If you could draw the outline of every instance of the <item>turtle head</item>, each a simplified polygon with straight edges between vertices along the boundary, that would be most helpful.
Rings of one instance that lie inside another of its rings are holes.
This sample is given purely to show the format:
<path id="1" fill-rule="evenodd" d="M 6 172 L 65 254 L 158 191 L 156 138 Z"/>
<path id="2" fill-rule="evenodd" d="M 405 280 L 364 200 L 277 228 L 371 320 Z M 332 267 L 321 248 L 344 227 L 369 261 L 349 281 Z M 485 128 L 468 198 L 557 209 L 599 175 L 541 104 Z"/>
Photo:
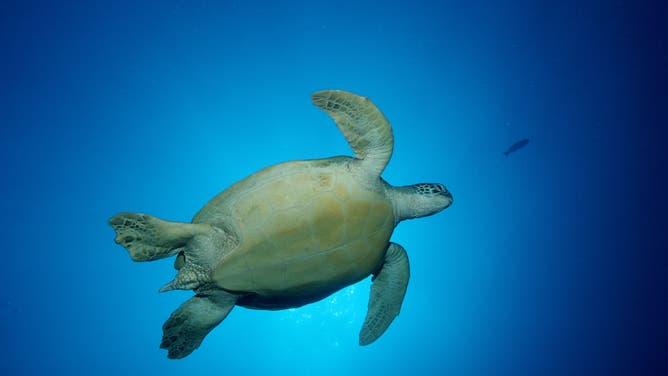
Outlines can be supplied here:
<path id="1" fill-rule="evenodd" d="M 427 216 L 435 214 L 441 211 L 451 205 L 453 201 L 453 197 L 443 184 L 435 183 L 421 183 L 413 185 L 395 188 L 395 201 L 396 214 L 399 220 L 409 219 Z"/>

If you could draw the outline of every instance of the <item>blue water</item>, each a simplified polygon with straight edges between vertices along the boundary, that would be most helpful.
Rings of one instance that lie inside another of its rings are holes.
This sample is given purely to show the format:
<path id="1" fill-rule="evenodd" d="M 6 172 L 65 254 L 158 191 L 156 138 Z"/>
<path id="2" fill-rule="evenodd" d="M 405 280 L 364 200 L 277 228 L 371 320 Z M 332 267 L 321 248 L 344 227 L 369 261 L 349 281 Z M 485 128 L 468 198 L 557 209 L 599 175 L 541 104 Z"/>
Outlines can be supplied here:
<path id="1" fill-rule="evenodd" d="M 259 1 L 180 2 L 1 2 L 0 7 L 0 122 L 2 271 L 0 275 L 0 374 L 5 375 L 369 375 L 657 375 L 665 371 L 667 280 L 663 135 L 668 104 L 665 82 L 668 53 L 662 31 L 667 5 L 626 1 L 480 2 L 410 1 L 263 2 Z M 159 347 L 162 323 L 192 292 L 156 292 L 175 275 L 171 260 L 135 264 L 114 240 L 106 219 L 121 211 L 143 211 L 169 220 L 186 221 L 215 194 L 258 169 L 281 161 L 353 154 L 331 120 L 310 103 L 309 94 L 320 89 L 345 89 L 370 97 L 392 121 L 395 138 L 394 155 L 383 177 L 396 186 L 426 181 L 443 182 L 454 195 L 454 205 L 438 215 L 400 224 L 392 237 L 409 251 L 412 275 L 401 314 L 376 344 L 359 348 L 356 339 L 365 315 L 370 281 L 365 280 L 318 303 L 295 310 L 272 312 L 236 308 L 190 357 L 174 362 Z M 523 137 L 532 141 L 506 158 L 501 153 Z"/>

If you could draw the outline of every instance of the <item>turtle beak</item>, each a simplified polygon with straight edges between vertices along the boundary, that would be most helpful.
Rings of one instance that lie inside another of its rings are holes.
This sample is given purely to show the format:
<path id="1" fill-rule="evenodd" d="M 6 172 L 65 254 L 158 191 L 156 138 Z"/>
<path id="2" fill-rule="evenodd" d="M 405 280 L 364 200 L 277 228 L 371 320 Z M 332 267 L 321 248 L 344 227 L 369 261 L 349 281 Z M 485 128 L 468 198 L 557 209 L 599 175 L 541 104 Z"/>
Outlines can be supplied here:
<path id="1" fill-rule="evenodd" d="M 452 196 L 451 194 L 446 187 L 442 184 L 436 184 L 436 189 L 439 194 L 448 198 L 451 200 L 452 200 Z"/>
<path id="2" fill-rule="evenodd" d="M 446 189 L 445 191 L 441 193 L 441 194 L 445 196 L 449 199 L 451 200 L 449 201 L 453 201 L 453 197 L 451 193 Z"/>
<path id="3" fill-rule="evenodd" d="M 452 195 L 443 184 L 439 184 L 439 188 L 441 188 L 439 194 L 440 195 L 447 199 L 448 201 L 447 205 L 443 208 L 445 208 L 449 207 L 452 203 L 453 201 L 453 197 Z"/>

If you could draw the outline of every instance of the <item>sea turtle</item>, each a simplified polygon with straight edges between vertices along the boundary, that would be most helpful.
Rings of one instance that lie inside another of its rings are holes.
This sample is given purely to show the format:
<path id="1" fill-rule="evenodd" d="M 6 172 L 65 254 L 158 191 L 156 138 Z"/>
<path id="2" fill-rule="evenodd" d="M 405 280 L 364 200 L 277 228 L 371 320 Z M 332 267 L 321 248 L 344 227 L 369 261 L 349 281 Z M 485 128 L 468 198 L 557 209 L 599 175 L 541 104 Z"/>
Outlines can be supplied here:
<path id="1" fill-rule="evenodd" d="M 394 188 L 380 177 L 393 152 L 392 128 L 384 116 L 369 99 L 348 92 L 328 90 L 314 93 L 311 100 L 334 120 L 354 151 L 355 158 L 342 156 L 323 159 L 286 162 L 266 168 L 236 183 L 215 197 L 195 215 L 191 223 L 170 222 L 142 213 L 120 213 L 108 221 L 117 233 L 115 241 L 127 249 L 134 261 L 151 261 L 176 255 L 175 267 L 178 271 L 176 278 L 159 291 L 193 289 L 196 295 L 178 307 L 164 324 L 161 348 L 168 349 L 168 358 L 183 358 L 197 348 L 208 333 L 224 319 L 235 305 L 256 309 L 274 310 L 297 307 L 320 300 L 342 288 L 373 275 L 368 311 L 359 336 L 360 345 L 370 344 L 380 336 L 399 313 L 409 279 L 409 262 L 404 248 L 388 240 L 399 221 L 435 214 L 452 204 L 452 196 L 442 184 L 418 184 Z"/>

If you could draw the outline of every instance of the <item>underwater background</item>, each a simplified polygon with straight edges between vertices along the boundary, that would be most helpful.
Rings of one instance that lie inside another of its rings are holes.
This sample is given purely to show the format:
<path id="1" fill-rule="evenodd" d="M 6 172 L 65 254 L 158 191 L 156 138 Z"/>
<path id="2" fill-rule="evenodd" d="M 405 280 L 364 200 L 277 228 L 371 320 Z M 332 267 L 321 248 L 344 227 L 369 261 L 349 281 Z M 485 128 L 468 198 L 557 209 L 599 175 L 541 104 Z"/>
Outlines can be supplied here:
<path id="1" fill-rule="evenodd" d="M 667 302 L 665 144 L 668 56 L 664 24 L 668 10 L 665 2 L 603 1 L 410 1 L 113 1 L 0 1 L 0 122 L 2 271 L 0 275 L 0 375 L 182 375 L 186 374 L 263 375 L 666 375 Z M 176 275 L 171 260 L 135 264 L 115 241 L 107 218 L 121 211 L 137 211 L 176 221 L 188 221 L 213 195 L 260 168 L 283 161 L 353 154 L 333 122 L 310 102 L 309 94 L 321 89 L 344 89 L 370 97 L 394 125 L 395 153 L 382 177 L 394 185 L 443 182 L 454 195 L 454 205 L 437 215 L 400 224 L 391 239 L 405 246 L 411 261 L 411 278 L 401 314 L 377 342 L 362 348 L 356 342 L 366 311 L 370 278 L 319 302 L 299 309 L 272 312 L 237 308 L 184 360 L 169 360 L 159 347 L 162 323 L 192 292 L 156 292 Z M 506 157 L 501 152 L 525 137 L 529 144 Z"/>

